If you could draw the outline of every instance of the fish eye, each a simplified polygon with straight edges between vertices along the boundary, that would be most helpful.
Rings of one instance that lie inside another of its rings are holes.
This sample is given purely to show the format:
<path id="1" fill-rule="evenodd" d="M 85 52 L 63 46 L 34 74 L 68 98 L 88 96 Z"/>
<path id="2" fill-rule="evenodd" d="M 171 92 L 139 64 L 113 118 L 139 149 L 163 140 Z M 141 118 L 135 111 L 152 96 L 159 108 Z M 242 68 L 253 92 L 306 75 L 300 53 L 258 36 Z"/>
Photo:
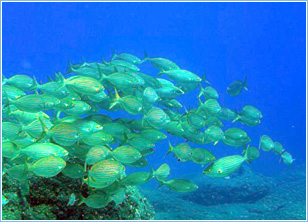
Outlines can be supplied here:
<path id="1" fill-rule="evenodd" d="M 222 173 L 222 170 L 218 169 L 217 171 L 218 173 Z"/>

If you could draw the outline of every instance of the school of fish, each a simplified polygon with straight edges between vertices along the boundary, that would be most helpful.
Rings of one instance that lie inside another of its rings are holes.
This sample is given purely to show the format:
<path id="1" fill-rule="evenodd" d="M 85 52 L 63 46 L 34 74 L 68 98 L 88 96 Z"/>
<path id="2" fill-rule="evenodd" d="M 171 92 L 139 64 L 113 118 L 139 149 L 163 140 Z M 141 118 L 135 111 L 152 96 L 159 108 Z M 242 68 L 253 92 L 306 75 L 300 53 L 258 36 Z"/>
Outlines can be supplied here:
<path id="1" fill-rule="evenodd" d="M 148 165 L 147 157 L 155 152 L 155 143 L 167 139 L 167 134 L 184 139 L 183 143 L 173 144 L 169 141 L 169 147 L 158 147 L 166 150 L 166 156 L 171 153 L 176 161 L 184 162 L 191 161 L 204 167 L 203 174 L 210 177 L 228 177 L 238 170 L 245 161 L 249 163 L 259 157 L 261 149 L 267 152 L 271 151 L 280 156 L 285 164 L 290 165 L 294 160 L 280 142 L 274 142 L 267 134 L 260 137 L 259 148 L 250 146 L 251 139 L 242 128 L 224 128 L 223 122 L 238 122 L 251 127 L 261 124 L 262 114 L 255 106 L 245 105 L 240 112 L 220 105 L 218 92 L 210 84 L 203 74 L 202 78 L 187 70 L 181 69 L 176 63 L 164 58 L 149 58 L 146 52 L 143 60 L 131 54 L 114 52 L 110 61 L 94 62 L 89 63 L 85 61 L 74 65 L 69 62 L 66 74 L 57 73 L 46 83 L 38 83 L 35 77 L 32 78 L 26 75 L 15 75 L 9 78 L 2 77 L 2 176 L 7 176 L 13 180 L 18 180 L 27 185 L 30 178 L 35 177 L 51 178 L 61 174 L 74 180 L 81 180 L 91 191 L 89 196 L 85 197 L 77 193 L 71 193 L 67 206 L 86 204 L 89 208 L 103 208 L 113 201 L 118 205 L 125 200 L 125 187 L 142 185 L 156 178 L 160 185 L 177 192 L 191 192 L 199 187 L 191 181 L 184 179 L 169 179 L 170 167 L 165 163 L 149 172 L 141 171 L 126 175 L 125 170 L 128 167 L 142 168 Z M 243 147 L 242 155 L 235 155 L 219 158 L 205 148 L 207 143 L 215 145 L 220 142 L 231 147 Z M 198 90 L 198 107 L 187 110 L 176 98 L 194 90 Z M 238 96 L 243 90 L 247 90 L 247 75 L 243 81 L 237 80 L 229 85 L 226 92 L 231 96 Z M 150 63 L 156 71 L 157 76 L 141 73 L 139 65 L 143 63 Z M 131 118 L 110 118 L 107 112 L 115 112 L 120 110 L 127 112 Z M 3 193 L 2 204 L 10 203 Z M 192 148 L 188 142 L 200 145 Z"/>

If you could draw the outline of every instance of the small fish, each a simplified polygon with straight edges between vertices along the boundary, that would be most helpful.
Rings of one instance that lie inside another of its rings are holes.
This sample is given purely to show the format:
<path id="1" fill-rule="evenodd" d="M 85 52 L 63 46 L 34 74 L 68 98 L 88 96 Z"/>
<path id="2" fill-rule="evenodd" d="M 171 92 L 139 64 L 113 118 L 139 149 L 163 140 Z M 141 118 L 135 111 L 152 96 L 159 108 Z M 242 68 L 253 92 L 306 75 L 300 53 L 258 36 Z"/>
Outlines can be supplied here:
<path id="1" fill-rule="evenodd" d="M 222 141 L 223 141 L 223 143 L 227 145 L 236 147 L 240 147 L 251 142 L 251 138 L 247 136 L 247 137 L 242 138 L 238 139 L 235 140 L 230 138 L 224 137 Z"/>
<path id="2" fill-rule="evenodd" d="M 76 196 L 73 192 L 69 197 L 69 200 L 67 206 L 73 206 L 75 204 L 76 200 Z"/>
<path id="3" fill-rule="evenodd" d="M 172 70 L 162 71 L 157 75 L 162 75 L 164 74 L 168 76 L 171 79 L 177 82 L 184 83 L 198 83 L 202 81 L 202 80 L 200 77 L 193 73 L 189 71 L 180 69 L 176 69 Z"/>
<path id="4" fill-rule="evenodd" d="M 125 177 L 118 182 L 122 185 L 129 186 L 138 186 L 148 182 L 153 178 L 153 171 L 149 172 L 151 173 L 147 172 L 139 172 L 133 173 Z"/>
<path id="5" fill-rule="evenodd" d="M 93 95 L 89 95 L 88 97 L 90 101 L 91 100 L 93 102 L 94 102 L 98 103 L 103 101 L 107 99 L 108 99 L 108 95 L 104 92 L 106 91 L 101 91 Z"/>
<path id="6" fill-rule="evenodd" d="M 203 104 L 199 98 L 200 106 L 201 108 L 205 110 L 208 114 L 213 115 L 217 114 L 221 110 L 221 106 L 220 105 L 217 101 L 218 100 L 212 99 L 210 99 L 206 100 Z"/>
<path id="7" fill-rule="evenodd" d="M 82 101 L 75 101 L 73 102 L 74 106 L 72 108 L 60 110 L 62 111 L 68 115 L 76 115 L 76 116 L 88 114 L 90 111 L 92 107 L 87 103 Z"/>
<path id="8" fill-rule="evenodd" d="M 253 160 L 258 158 L 260 155 L 260 154 L 259 150 L 255 147 L 253 147 L 249 146 L 248 148 L 247 146 L 247 157 L 249 160 Z M 245 150 L 244 151 L 245 153 Z"/>
<path id="9" fill-rule="evenodd" d="M 250 126 L 256 126 L 260 124 L 261 122 L 261 120 L 259 119 L 252 119 L 247 117 L 243 115 L 239 116 L 238 117 L 239 121 L 244 124 Z M 237 117 L 236 117 L 234 121 L 236 121 Z"/>
<path id="10" fill-rule="evenodd" d="M 125 191 L 124 189 L 119 189 L 121 190 L 118 190 L 114 193 L 110 196 L 112 196 L 112 200 L 114 201 L 116 205 L 121 204 L 125 199 L 126 198 Z"/>
<path id="11" fill-rule="evenodd" d="M 39 112 L 43 110 L 48 110 L 56 106 L 60 101 L 55 97 L 50 96 L 49 99 L 53 98 L 53 100 L 51 100 L 47 101 L 47 99 L 46 95 L 30 94 L 32 95 L 29 95 L 23 96 L 15 100 L 12 100 L 8 99 L 10 105 L 12 104 L 16 106 L 19 110 L 29 112 Z"/>
<path id="12" fill-rule="evenodd" d="M 250 105 L 246 105 L 243 109 L 242 111 L 243 115 L 250 119 L 260 119 L 262 118 L 262 114 L 261 111 L 260 111 L 256 108 Z"/>
<path id="13" fill-rule="evenodd" d="M 37 119 L 35 120 L 29 124 L 25 126 L 23 124 L 22 129 L 26 134 L 27 134 L 34 138 L 40 138 L 44 135 L 45 129 L 44 123 L 39 119 Z M 47 127 L 46 128 L 47 130 Z"/>
<path id="14" fill-rule="evenodd" d="M 111 155 L 114 159 L 123 164 L 127 164 L 126 163 L 130 164 L 135 162 L 139 160 L 142 156 L 140 152 L 135 148 L 130 146 L 119 146 L 121 147 L 117 147 L 114 151 L 112 151 Z"/>
<path id="15" fill-rule="evenodd" d="M 2 144 L 2 157 L 9 158 L 9 159 L 13 158 L 16 154 L 15 154 L 18 150 L 18 148 L 16 144 L 12 142 L 8 141 L 3 141 Z"/>
<path id="16" fill-rule="evenodd" d="M 73 122 L 74 128 L 75 126 L 77 130 L 80 134 L 80 137 L 83 138 L 87 137 L 94 133 L 96 133 L 102 130 L 103 129 L 102 125 L 101 125 L 95 121 L 88 120 L 86 119 L 82 119 L 84 120 L 79 119 L 79 120 Z"/>
<path id="17" fill-rule="evenodd" d="M 156 129 L 160 129 L 167 125 L 170 121 L 170 119 L 168 115 L 161 109 L 157 107 L 153 107 L 143 116 L 142 121 L 147 123 Z"/>
<path id="18" fill-rule="evenodd" d="M 15 75 L 8 79 L 6 79 L 3 75 L 3 80 L 2 78 L 3 84 L 7 84 L 6 83 L 17 88 L 18 88 L 23 91 L 29 91 L 33 90 L 35 86 L 32 78 L 26 75 Z"/>
<path id="19" fill-rule="evenodd" d="M 25 164 L 18 164 L 20 165 L 16 165 L 9 168 L 7 170 L 8 175 L 12 178 L 20 181 L 24 181 L 27 180 L 33 176 L 33 173 L 29 171 L 27 165 Z"/>
<path id="20" fill-rule="evenodd" d="M 224 133 L 221 129 L 220 127 L 214 125 L 212 126 L 211 126 L 205 130 L 205 134 L 214 142 L 214 146 L 215 145 L 221 140 L 224 138 Z"/>
<path id="21" fill-rule="evenodd" d="M 205 88 L 201 87 L 198 97 L 201 98 L 199 97 L 204 96 L 206 100 L 209 99 L 213 99 L 217 100 L 219 97 L 219 95 L 217 91 L 212 87 L 209 86 Z"/>
<path id="22" fill-rule="evenodd" d="M 88 121 L 85 122 L 89 122 L 89 120 L 93 121 L 97 123 L 102 126 L 102 125 L 112 122 L 112 120 L 109 116 L 101 114 L 92 114 L 94 115 L 90 115 L 84 119 Z"/>
<path id="23" fill-rule="evenodd" d="M 22 131 L 22 129 L 21 125 L 13 122 L 2 122 L 2 135 L 3 137 L 8 139 L 12 141 L 13 141 L 18 138 L 23 138 L 27 135 L 24 134 L 26 133 Z"/>
<path id="24" fill-rule="evenodd" d="M 136 115 L 140 113 L 142 109 L 142 102 L 137 99 L 136 97 L 132 96 L 126 96 L 121 98 L 118 93 L 116 89 L 115 90 L 115 96 L 116 94 L 115 101 L 110 105 L 109 109 L 112 109 L 115 105 L 119 104 L 122 106 L 125 111 L 133 115 Z"/>
<path id="25" fill-rule="evenodd" d="M 155 129 L 145 129 L 140 132 L 140 135 L 146 139 L 151 140 L 149 141 L 156 142 L 161 141 L 167 138 L 167 137 L 164 133 L 159 130 Z"/>
<path id="26" fill-rule="evenodd" d="M 83 183 L 86 183 L 89 187 L 99 189 L 103 189 L 109 186 L 113 183 L 115 182 L 113 181 L 105 182 L 101 182 L 95 181 L 89 177 L 87 178 L 82 178 Z"/>
<path id="27" fill-rule="evenodd" d="M 84 170 L 83 166 L 77 163 L 71 163 L 69 164 L 68 164 L 62 172 L 62 174 L 66 176 L 67 177 L 74 179 L 79 179 L 83 177 L 84 175 Z"/>
<path id="28" fill-rule="evenodd" d="M 88 171 L 88 175 L 90 178 L 91 179 L 98 182 L 113 182 L 119 177 L 121 172 L 125 170 L 124 166 L 120 163 L 118 161 L 112 160 L 106 159 L 108 160 L 103 160 L 98 162 L 92 166 L 90 170 Z"/>
<path id="29" fill-rule="evenodd" d="M 171 86 L 166 86 L 159 88 L 155 89 L 156 92 L 158 96 L 162 99 L 172 99 L 181 95 L 184 94 L 184 91 L 179 88 L 175 86 L 169 87 Z"/>
<path id="30" fill-rule="evenodd" d="M 65 167 L 66 165 L 66 163 L 62 158 L 55 156 L 50 155 L 52 156 L 43 157 L 39 159 L 31 165 L 27 163 L 28 169 L 36 175 L 39 176 L 48 178 L 53 177 L 60 173 Z"/>
<path id="31" fill-rule="evenodd" d="M 13 86 L 8 85 L 4 85 L 2 88 L 2 94 L 3 98 L 2 96 L 4 102 L 7 103 L 8 98 L 12 100 L 15 100 L 21 97 L 26 95 L 23 91 Z"/>
<path id="32" fill-rule="evenodd" d="M 197 185 L 190 181 L 185 179 L 172 179 L 174 180 L 165 181 L 167 182 L 161 181 L 160 187 L 161 186 L 165 185 L 169 189 L 176 192 L 190 192 L 195 191 L 198 187 Z"/>
<path id="33" fill-rule="evenodd" d="M 156 78 L 161 84 L 164 88 L 164 86 L 174 87 L 174 84 L 168 80 L 160 78 Z"/>
<path id="34" fill-rule="evenodd" d="M 275 147 L 274 143 L 270 137 L 266 135 L 263 135 L 260 140 L 259 146 L 262 150 L 267 152 L 273 150 Z"/>
<path id="35" fill-rule="evenodd" d="M 68 64 L 67 73 L 74 73 L 79 76 L 91 77 L 98 80 L 99 78 L 100 80 L 100 74 L 97 67 L 99 65 L 96 63 L 94 64 L 86 63 L 84 60 L 82 64 L 78 65 L 72 65 L 70 61 L 68 61 Z"/>
<path id="36" fill-rule="evenodd" d="M 124 53 L 116 54 L 116 53 L 113 49 L 113 53 L 112 60 L 114 60 L 116 58 L 122 60 L 124 60 L 130 63 L 138 65 L 139 64 L 142 62 L 139 58 L 133 55 L 128 53 Z"/>
<path id="37" fill-rule="evenodd" d="M 128 127 L 123 124 L 114 122 L 110 122 L 103 125 L 103 130 L 105 131 L 114 137 L 119 138 L 123 138 L 125 133 L 129 133 L 131 131 Z"/>
<path id="38" fill-rule="evenodd" d="M 205 149 L 201 148 L 194 148 L 193 150 L 192 148 L 192 153 L 191 160 L 195 163 L 203 165 L 207 164 L 215 160 L 216 158 L 211 152 Z"/>
<path id="39" fill-rule="evenodd" d="M 191 159 L 192 152 L 192 148 L 186 143 L 181 143 L 173 147 L 169 141 L 169 149 L 167 153 L 166 152 L 166 157 L 169 153 L 173 152 L 175 157 L 180 161 L 183 162 L 185 162 Z"/>
<path id="40" fill-rule="evenodd" d="M 281 154 L 281 157 L 283 161 L 286 165 L 291 165 L 295 159 L 292 158 L 291 154 L 285 151 Z"/>
<path id="41" fill-rule="evenodd" d="M 172 109 L 179 109 L 183 107 L 183 106 L 178 100 L 174 99 L 171 99 L 167 100 L 163 100 L 159 101 L 159 105 L 160 104 L 167 108 Z"/>
<path id="42" fill-rule="evenodd" d="M 170 173 L 170 168 L 168 164 L 165 163 L 161 165 L 153 174 L 158 181 L 165 181 L 168 177 Z"/>
<path id="43" fill-rule="evenodd" d="M 108 156 L 109 158 L 110 153 L 111 153 L 110 149 L 105 146 L 99 145 L 92 147 L 88 152 L 86 156 L 85 165 L 85 171 L 86 169 L 86 165 L 93 165 L 98 162 L 102 160 L 105 160 Z"/>
<path id="44" fill-rule="evenodd" d="M 182 123 L 180 123 L 176 121 L 170 121 L 163 129 L 169 133 L 178 137 L 181 137 L 184 133 L 185 132 L 181 124 Z"/>
<path id="45" fill-rule="evenodd" d="M 150 61 L 150 62 L 153 66 L 157 68 L 161 71 L 164 71 L 176 69 L 180 69 L 175 63 L 167 59 L 163 58 L 149 58 L 146 52 L 145 53 L 145 57 L 144 61 Z"/>
<path id="46" fill-rule="evenodd" d="M 236 112 L 235 112 L 230 109 L 225 107 L 221 107 L 221 109 L 218 113 L 218 115 L 217 113 L 219 119 L 230 121 L 230 120 L 234 120 L 236 117 Z"/>
<path id="47" fill-rule="evenodd" d="M 136 148 L 137 150 L 142 151 L 153 148 L 156 145 L 153 142 L 137 134 L 135 134 L 135 136 L 131 138 L 126 140 L 124 143 L 126 143 Z"/>
<path id="48" fill-rule="evenodd" d="M 284 151 L 284 149 L 281 143 L 277 142 L 274 142 L 274 149 L 273 150 L 276 155 L 281 155 Z"/>
<path id="49" fill-rule="evenodd" d="M 106 66 L 112 65 L 110 66 L 123 67 L 126 69 L 132 70 L 134 71 L 138 71 L 140 70 L 137 66 L 132 63 L 125 60 L 111 60 L 109 63 L 103 60 L 102 59 L 103 64 L 108 65 Z"/>
<path id="50" fill-rule="evenodd" d="M 126 164 L 126 165 L 139 168 L 144 167 L 146 167 L 148 164 L 148 162 L 146 158 L 143 157 L 141 158 L 135 162 L 130 164 Z"/>
<path id="51" fill-rule="evenodd" d="M 161 83 L 155 78 L 152 76 L 142 73 L 138 72 L 137 74 L 143 79 L 145 83 L 144 86 L 147 87 L 158 88 L 162 87 Z"/>
<path id="52" fill-rule="evenodd" d="M 148 87 L 146 88 L 145 88 L 142 95 L 143 97 L 143 101 L 147 104 L 153 105 L 159 98 L 159 97 L 156 92 L 152 87 Z"/>
<path id="53" fill-rule="evenodd" d="M 63 86 L 68 86 L 70 87 L 77 92 L 81 93 L 85 95 L 93 95 L 104 90 L 104 86 L 96 79 L 90 77 L 82 76 L 73 76 L 65 80 L 61 73 L 60 75 L 61 79 L 61 84 L 62 82 Z"/>
<path id="54" fill-rule="evenodd" d="M 61 86 L 61 83 L 57 82 L 49 82 L 41 85 L 37 83 L 37 82 L 34 76 L 35 86 L 36 84 L 36 89 L 45 94 L 50 94 L 54 96 L 59 99 L 62 99 L 69 95 L 69 89 L 65 86 Z"/>
<path id="55" fill-rule="evenodd" d="M 131 75 L 126 74 L 126 73 L 115 72 L 107 76 L 103 74 L 102 75 L 102 79 L 109 82 L 111 84 L 115 87 L 119 88 L 134 87 L 138 86 L 140 84 L 140 80 Z"/>
<path id="56" fill-rule="evenodd" d="M 33 144 L 28 146 L 22 149 L 19 149 L 16 153 L 14 157 L 11 159 L 14 159 L 18 157 L 20 155 L 25 155 L 29 157 L 34 160 L 41 159 L 39 158 L 46 157 L 52 155 L 57 157 L 61 157 L 64 158 L 68 156 L 68 151 L 62 147 L 52 143 L 35 143 Z"/>
<path id="57" fill-rule="evenodd" d="M 82 140 L 85 144 L 93 146 L 99 145 L 103 145 L 110 144 L 113 140 L 113 136 L 108 133 L 103 131 L 99 131 L 99 132 L 94 133 L 88 136 L 83 138 Z"/>
<path id="58" fill-rule="evenodd" d="M 248 137 L 247 133 L 241 129 L 237 128 L 231 128 L 227 129 L 224 133 L 224 137 L 225 135 L 226 139 L 236 140 L 240 140 L 240 139 Z"/>
<path id="59" fill-rule="evenodd" d="M 232 96 L 236 96 L 240 94 L 243 88 L 244 89 L 247 91 L 248 91 L 247 82 L 247 75 L 245 75 L 244 80 L 244 81 L 237 80 L 230 84 L 227 88 L 227 93 Z"/>
<path id="60" fill-rule="evenodd" d="M 212 163 L 207 167 L 204 169 L 203 174 L 210 177 L 225 177 L 229 176 L 238 170 L 241 166 L 247 159 L 247 152 L 246 152 L 244 157 L 239 155 L 234 155 L 221 158 Z"/>
<path id="61" fill-rule="evenodd" d="M 78 141 L 79 137 L 78 131 L 74 125 L 70 123 L 68 123 L 62 122 L 64 123 L 60 123 L 52 127 L 48 132 L 48 133 L 56 143 L 62 146 L 71 146 L 75 144 Z"/>
<path id="62" fill-rule="evenodd" d="M 81 196 L 81 202 L 77 205 L 79 206 L 83 204 L 84 203 L 89 207 L 91 208 L 98 209 L 102 208 L 108 205 L 111 200 L 111 196 L 109 194 L 105 193 L 95 193 L 97 194 L 93 194 L 86 198 L 85 198 Z"/>

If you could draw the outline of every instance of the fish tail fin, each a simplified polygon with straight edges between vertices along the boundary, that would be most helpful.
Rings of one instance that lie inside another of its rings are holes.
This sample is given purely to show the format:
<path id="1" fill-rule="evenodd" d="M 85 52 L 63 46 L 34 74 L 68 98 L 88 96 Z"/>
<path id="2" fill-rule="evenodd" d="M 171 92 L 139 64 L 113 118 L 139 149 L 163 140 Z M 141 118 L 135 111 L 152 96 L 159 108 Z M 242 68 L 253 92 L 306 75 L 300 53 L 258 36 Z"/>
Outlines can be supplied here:
<path id="1" fill-rule="evenodd" d="M 39 116 L 38 119 L 40 121 L 43 131 L 42 136 L 36 140 L 36 142 L 40 142 L 42 140 L 46 137 L 48 133 L 48 129 L 45 124 Z"/>
<path id="2" fill-rule="evenodd" d="M 97 64 L 97 68 L 99 73 L 99 79 L 97 80 L 102 81 L 105 77 L 106 79 L 106 77 L 103 72 L 100 66 L 98 65 L 100 64 Z"/>
<path id="3" fill-rule="evenodd" d="M 115 86 L 115 98 L 114 102 L 112 102 L 109 108 L 109 110 L 113 108 L 115 105 L 119 104 L 120 101 L 119 100 L 121 99 Z"/>
<path id="4" fill-rule="evenodd" d="M 165 185 L 165 182 L 163 181 L 159 181 L 160 184 L 158 185 L 157 189 Z"/>
<path id="5" fill-rule="evenodd" d="M 108 63 L 104 60 L 103 56 L 102 59 L 101 59 L 103 64 L 106 65 L 108 65 Z"/>
<path id="6" fill-rule="evenodd" d="M 166 153 L 164 158 L 166 158 L 166 156 L 170 154 L 173 150 L 174 148 L 171 143 L 172 142 L 168 141 L 169 143 L 169 148 L 167 152 L 168 153 Z"/>
<path id="7" fill-rule="evenodd" d="M 203 93 L 204 89 L 201 83 L 199 83 L 200 90 L 198 96 L 199 99 L 204 93 L 204 91 Z"/>
<path id="8" fill-rule="evenodd" d="M 84 57 L 82 59 L 82 64 L 81 62 L 80 66 L 85 66 L 86 65 L 86 61 Z"/>
<path id="9" fill-rule="evenodd" d="M 111 51 L 112 49 L 112 55 L 111 60 L 112 60 L 116 59 L 117 55 L 115 50 L 112 46 Z"/>
<path id="10" fill-rule="evenodd" d="M 247 74 L 245 74 L 244 81 L 243 82 L 243 86 L 246 91 L 248 91 L 247 82 Z"/>
<path id="11" fill-rule="evenodd" d="M 73 66 L 70 60 L 68 60 L 68 64 L 66 72 L 66 74 L 74 72 L 73 71 Z"/>
<path id="12" fill-rule="evenodd" d="M 162 181 L 166 180 L 170 173 L 170 168 L 168 164 L 165 163 L 161 165 L 154 173 L 154 175 L 157 181 Z"/>
<path id="13" fill-rule="evenodd" d="M 198 97 L 198 100 L 199 106 L 203 104 L 200 97 Z"/>
<path id="14" fill-rule="evenodd" d="M 61 72 L 58 73 L 60 74 L 56 75 L 56 76 L 58 80 L 60 82 L 59 86 L 53 91 L 56 91 L 63 87 L 64 85 L 65 87 L 65 79 Z"/>
<path id="15" fill-rule="evenodd" d="M 212 84 L 206 79 L 205 75 L 205 71 L 204 70 L 202 77 L 202 81 L 208 84 Z"/>
<path id="16" fill-rule="evenodd" d="M 236 115 L 232 122 L 233 123 L 239 120 L 240 120 L 241 117 L 239 112 L 237 110 L 236 108 L 234 112 L 236 113 Z"/>
<path id="17" fill-rule="evenodd" d="M 14 155 L 10 160 L 10 161 L 14 160 L 20 156 L 21 154 L 20 150 L 17 150 Z"/>
<path id="18" fill-rule="evenodd" d="M 154 178 L 153 177 L 155 176 L 155 172 L 153 167 L 152 166 L 148 179 Z"/>
<path id="19" fill-rule="evenodd" d="M 81 200 L 78 204 L 77 206 L 79 206 L 83 204 L 84 202 L 85 204 L 85 199 L 82 195 L 81 197 Z"/>
<path id="20" fill-rule="evenodd" d="M 25 163 L 26 169 L 24 170 L 29 170 L 31 166 L 32 165 L 28 162 L 29 158 L 27 158 L 25 159 Z"/>
<path id="21" fill-rule="evenodd" d="M 149 60 L 149 59 L 146 49 L 144 52 L 144 60 L 143 58 L 142 62 Z"/>
<path id="22" fill-rule="evenodd" d="M 161 71 L 155 76 L 158 77 L 164 74 L 164 71 Z"/>
<path id="23" fill-rule="evenodd" d="M 34 75 L 33 78 L 33 84 L 31 88 L 32 89 L 39 89 L 39 85 L 40 86 L 38 82 L 37 81 L 36 77 Z"/>
<path id="24" fill-rule="evenodd" d="M 6 84 L 8 79 L 2 74 L 2 85 Z"/>

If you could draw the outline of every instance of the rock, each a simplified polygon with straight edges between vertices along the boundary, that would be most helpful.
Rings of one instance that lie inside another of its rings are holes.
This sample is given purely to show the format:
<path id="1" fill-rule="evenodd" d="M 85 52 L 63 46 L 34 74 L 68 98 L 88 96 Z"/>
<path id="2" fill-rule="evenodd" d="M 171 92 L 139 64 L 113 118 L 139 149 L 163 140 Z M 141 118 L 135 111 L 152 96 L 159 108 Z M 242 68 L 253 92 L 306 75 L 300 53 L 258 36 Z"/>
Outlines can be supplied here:
<path id="1" fill-rule="evenodd" d="M 86 206 L 85 204 L 78 206 L 77 205 L 80 200 L 80 196 L 86 196 L 90 194 L 86 187 L 82 185 L 80 180 L 73 180 L 60 174 L 53 178 L 47 178 L 35 177 L 30 179 L 29 193 L 26 195 L 21 192 L 20 182 L 15 180 L 8 180 L 8 176 L 3 178 L 3 188 L 5 194 L 13 200 L 3 207 L 3 219 L 10 220 L 95 220 L 119 220 L 123 219 L 138 220 L 145 220 L 154 219 L 155 214 L 154 209 L 144 196 L 142 196 L 137 188 L 133 187 L 127 187 L 125 190 L 126 197 L 122 204 L 117 205 L 112 201 L 104 209 L 93 209 Z M 67 206 L 70 193 L 75 193 L 77 197 L 75 205 L 71 206 Z M 19 195 L 12 195 L 16 193 Z"/>

